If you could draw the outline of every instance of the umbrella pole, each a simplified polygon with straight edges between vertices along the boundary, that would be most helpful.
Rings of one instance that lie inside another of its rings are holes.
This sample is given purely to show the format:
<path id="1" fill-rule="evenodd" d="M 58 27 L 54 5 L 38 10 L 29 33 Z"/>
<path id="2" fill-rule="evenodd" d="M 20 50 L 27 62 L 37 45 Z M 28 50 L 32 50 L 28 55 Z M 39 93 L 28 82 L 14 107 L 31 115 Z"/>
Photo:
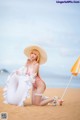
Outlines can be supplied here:
<path id="1" fill-rule="evenodd" d="M 67 85 L 62 95 L 61 100 L 63 99 L 64 95 L 65 95 L 69 85 L 70 85 L 71 80 L 72 80 L 73 75 L 72 74 Z"/>

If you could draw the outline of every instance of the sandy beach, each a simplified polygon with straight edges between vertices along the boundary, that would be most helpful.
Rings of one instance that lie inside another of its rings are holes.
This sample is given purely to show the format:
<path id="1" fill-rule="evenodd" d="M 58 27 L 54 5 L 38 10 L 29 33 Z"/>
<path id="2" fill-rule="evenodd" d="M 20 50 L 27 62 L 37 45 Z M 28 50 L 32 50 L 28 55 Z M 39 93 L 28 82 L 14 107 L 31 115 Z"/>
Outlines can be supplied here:
<path id="1" fill-rule="evenodd" d="M 13 105 L 5 104 L 3 102 L 3 97 L 2 95 L 3 91 L 1 87 L 0 89 L 0 113 L 3 112 L 7 112 L 8 114 L 8 120 L 80 120 L 80 89 L 76 88 L 69 88 L 67 92 L 67 93 L 64 98 L 64 102 L 62 106 L 55 106 L 51 105 L 43 106 L 37 106 L 31 105 L 31 99 L 27 99 L 26 103 L 28 104 L 24 107 L 21 107 Z M 64 88 L 47 88 L 44 94 L 45 95 L 50 97 L 57 96 L 61 96 L 64 90 Z"/>

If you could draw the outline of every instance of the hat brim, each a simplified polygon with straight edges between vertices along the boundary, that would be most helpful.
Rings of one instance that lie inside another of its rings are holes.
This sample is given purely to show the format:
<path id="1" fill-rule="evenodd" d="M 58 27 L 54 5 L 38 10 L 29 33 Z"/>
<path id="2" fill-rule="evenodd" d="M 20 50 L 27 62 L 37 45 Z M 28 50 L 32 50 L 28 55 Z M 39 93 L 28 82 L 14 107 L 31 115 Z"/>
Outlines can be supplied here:
<path id="1" fill-rule="evenodd" d="M 33 45 L 35 46 L 30 46 L 25 48 L 24 50 L 24 54 L 28 57 L 29 57 L 32 50 L 35 49 L 39 51 L 40 55 L 40 64 L 44 64 L 47 60 L 47 55 L 45 51 L 45 50 L 38 46 Z"/>

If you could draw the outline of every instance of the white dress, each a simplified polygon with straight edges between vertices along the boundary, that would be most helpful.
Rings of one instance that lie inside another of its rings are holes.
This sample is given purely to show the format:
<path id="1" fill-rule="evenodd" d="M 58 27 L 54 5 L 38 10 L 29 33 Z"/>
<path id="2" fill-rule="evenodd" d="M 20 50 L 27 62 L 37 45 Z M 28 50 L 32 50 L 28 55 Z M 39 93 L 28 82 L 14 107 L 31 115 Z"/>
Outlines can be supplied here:
<path id="1" fill-rule="evenodd" d="M 27 67 L 24 66 L 22 67 L 19 69 L 18 68 L 19 74 L 16 73 L 16 71 L 13 72 L 8 76 L 4 90 L 4 91 L 3 95 L 5 100 L 4 99 L 4 103 L 9 104 L 14 104 L 19 106 L 23 106 L 23 104 L 24 100 L 30 96 L 29 90 L 30 90 L 32 86 L 32 82 L 33 84 L 35 82 L 36 72 L 34 75 L 31 70 L 30 74 L 26 73 L 27 71 Z"/>

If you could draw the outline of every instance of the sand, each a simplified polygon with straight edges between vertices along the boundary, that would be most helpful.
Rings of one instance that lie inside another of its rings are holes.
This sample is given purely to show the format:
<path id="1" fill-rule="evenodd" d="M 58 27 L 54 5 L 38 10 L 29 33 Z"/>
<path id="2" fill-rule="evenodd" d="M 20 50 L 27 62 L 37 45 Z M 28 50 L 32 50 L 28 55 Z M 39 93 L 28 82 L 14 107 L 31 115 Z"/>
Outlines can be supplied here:
<path id="1" fill-rule="evenodd" d="M 0 90 L 0 113 L 3 112 L 7 112 L 8 114 L 8 120 L 80 120 L 80 89 L 76 88 L 69 88 L 65 97 L 64 98 L 64 102 L 62 106 L 55 106 L 51 105 L 43 106 L 37 106 L 31 105 L 31 99 L 29 99 L 26 101 L 27 105 L 28 106 L 22 107 L 17 106 L 13 105 L 5 104 L 3 102 L 3 98 L 2 94 L 3 92 L 1 87 Z M 61 96 L 64 90 L 64 88 L 47 88 L 44 94 L 47 96 L 51 97 L 56 96 Z"/>

